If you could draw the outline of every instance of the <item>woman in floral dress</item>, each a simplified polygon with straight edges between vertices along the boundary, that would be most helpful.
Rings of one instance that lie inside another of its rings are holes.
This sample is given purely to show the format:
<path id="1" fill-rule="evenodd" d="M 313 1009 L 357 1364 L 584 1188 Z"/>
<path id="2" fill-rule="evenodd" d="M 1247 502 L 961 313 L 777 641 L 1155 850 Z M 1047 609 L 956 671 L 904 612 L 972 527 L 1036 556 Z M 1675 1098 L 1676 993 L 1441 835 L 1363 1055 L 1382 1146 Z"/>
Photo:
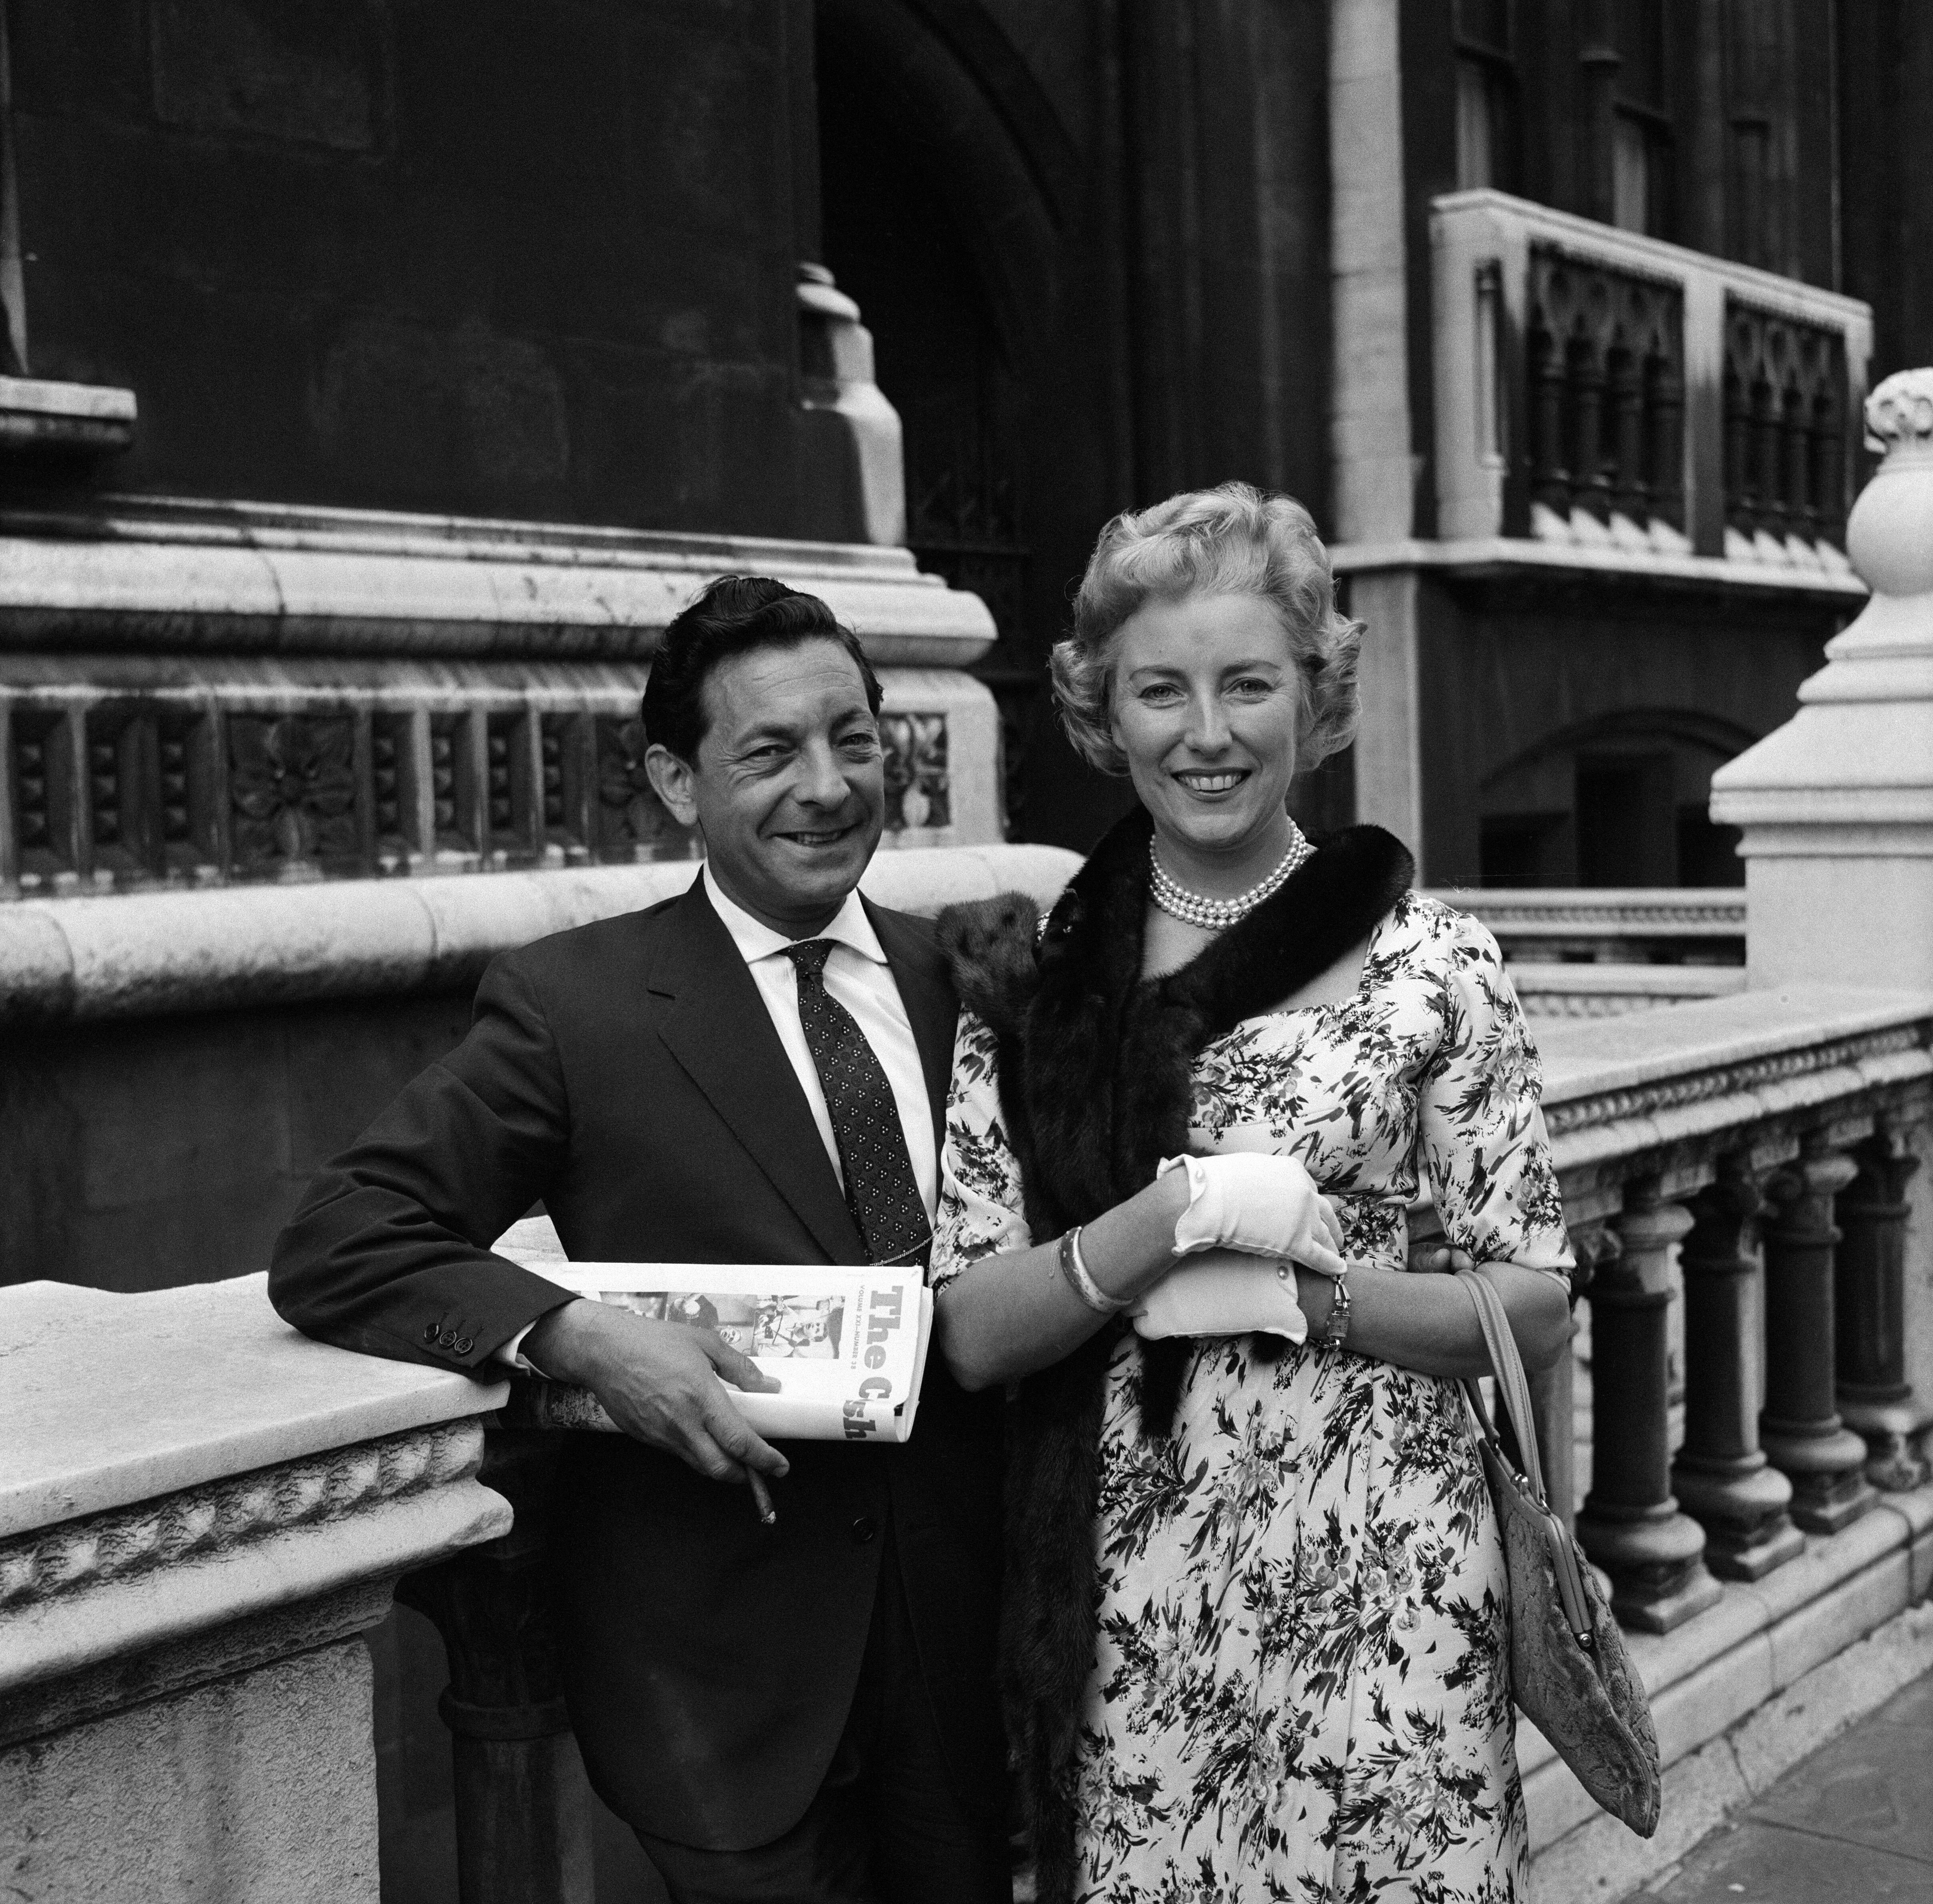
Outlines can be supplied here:
<path id="1" fill-rule="evenodd" d="M 1488 1368 L 1472 1303 L 1453 1277 L 1407 1272 L 1405 1206 L 1426 1186 L 1450 1245 L 1435 1267 L 1473 1258 L 1503 1296 L 1527 1365 L 1548 1365 L 1568 1336 L 1568 1248 L 1540 1111 L 1538 1062 L 1493 940 L 1476 922 L 1408 891 L 1408 857 L 1386 833 L 1359 827 L 1309 847 L 1285 812 L 1289 779 L 1352 731 L 1356 629 L 1335 614 L 1326 557 L 1299 506 L 1232 484 L 1117 520 L 1102 533 L 1054 669 L 1069 731 L 1096 764 L 1129 773 L 1142 803 L 1099 847 L 1044 923 L 1017 898 L 958 909 L 941 923 L 963 998 L 933 1270 L 941 1347 L 969 1386 L 1013 1382 L 1007 1686 L 1042 1902 L 1523 1899 L 1528 1844 L 1513 1749 L 1499 1534 L 1455 1380 Z"/>

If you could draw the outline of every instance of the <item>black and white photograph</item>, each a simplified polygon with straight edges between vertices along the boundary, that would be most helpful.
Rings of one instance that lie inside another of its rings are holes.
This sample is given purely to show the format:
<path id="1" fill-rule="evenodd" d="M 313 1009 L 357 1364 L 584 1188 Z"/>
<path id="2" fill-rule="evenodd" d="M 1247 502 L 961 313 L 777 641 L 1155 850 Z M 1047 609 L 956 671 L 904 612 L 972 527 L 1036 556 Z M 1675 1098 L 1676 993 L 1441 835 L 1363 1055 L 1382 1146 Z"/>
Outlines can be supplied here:
<path id="1" fill-rule="evenodd" d="M 1933 1899 L 1933 5 L 1903 0 L 0 0 L 0 1899 L 32 1904 L 1920 1904 Z"/>

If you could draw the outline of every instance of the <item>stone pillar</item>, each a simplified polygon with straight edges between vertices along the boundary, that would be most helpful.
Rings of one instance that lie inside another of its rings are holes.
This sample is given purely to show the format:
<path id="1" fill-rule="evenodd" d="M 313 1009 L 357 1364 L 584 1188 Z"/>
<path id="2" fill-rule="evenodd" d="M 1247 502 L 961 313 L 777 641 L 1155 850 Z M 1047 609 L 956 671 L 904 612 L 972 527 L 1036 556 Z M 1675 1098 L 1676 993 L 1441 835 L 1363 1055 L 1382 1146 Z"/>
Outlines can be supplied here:
<path id="1" fill-rule="evenodd" d="M 1873 594 L 1858 617 L 1826 646 L 1827 666 L 1802 686 L 1794 717 L 1713 776 L 1712 818 L 1742 828 L 1748 905 L 1748 970 L 1754 988 L 1804 982 L 1933 990 L 1933 368 L 1903 371 L 1883 380 L 1865 402 L 1866 444 L 1885 459 L 1854 504 L 1847 522 L 1847 554 Z M 1922 1170 L 1910 1184 L 1904 1299 L 1904 1377 L 1922 1398 L 1933 1392 L 1933 1174 Z"/>
<path id="2" fill-rule="evenodd" d="M 1717 1180 L 1689 1201 L 1693 1224 L 1680 1246 L 1684 1287 L 1686 1410 L 1685 1440 L 1672 1468 L 1672 1485 L 1679 1500 L 1706 1530 L 1706 1563 L 1715 1575 L 1754 1581 L 1803 1551 L 1803 1538 L 1789 1516 L 1792 1483 L 1769 1463 L 1758 1441 L 1759 1389 L 1762 1369 L 1759 1265 L 1752 1248 L 1751 1228 L 1763 1201 L 1745 1160 L 1733 1157 L 1721 1162 Z"/>
<path id="3" fill-rule="evenodd" d="M 452 1734 L 460 1904 L 594 1904 L 591 1791 L 562 1698 L 541 1575 L 547 1533 L 544 1500 L 557 1456 L 555 1438 L 528 1431 L 498 1430 L 489 1436 L 479 1479 L 510 1500 L 517 1518 L 509 1534 L 401 1581 L 396 1596 L 431 1618 L 444 1640 L 452 1677 L 438 1708 Z"/>
<path id="4" fill-rule="evenodd" d="M 1832 1221 L 1832 1200 L 1858 1174 L 1855 1164 L 1811 1140 L 1799 1160 L 1774 1173 L 1766 1187 L 1768 1202 L 1775 1212 L 1765 1224 L 1767 1377 L 1762 1430 L 1766 1454 L 1793 1483 L 1792 1518 L 1808 1533 L 1835 1533 L 1873 1505 L 1877 1497 L 1863 1476 L 1866 1444 L 1841 1422 L 1835 1406 L 1834 1253 L 1841 1234 Z"/>
<path id="5" fill-rule="evenodd" d="M 0 1341 L 8 1344 L 0 1419 L 0 1892 L 13 1904 L 202 1904 L 218 1898 L 302 1904 L 377 1904 L 380 1889 L 370 1664 L 361 1635 L 386 1614 L 397 1577 L 507 1532 L 511 1509 L 476 1479 L 484 1434 L 474 1419 L 502 1390 L 456 1373 L 381 1361 L 305 1341 L 274 1316 L 258 1276 L 128 1296 L 45 1282 L 0 1288 Z"/>
<path id="6" fill-rule="evenodd" d="M 1867 1443 L 1866 1478 L 1883 1489 L 1901 1491 L 1922 1485 L 1928 1477 L 1928 1464 L 1911 1443 L 1919 1420 L 1905 1370 L 1904 1293 L 1908 1182 L 1919 1167 L 1895 1128 L 1883 1122 L 1874 1136 L 1853 1153 L 1859 1173 L 1839 1194 L 1834 1210 L 1841 1236 L 1835 1260 L 1835 1318 L 1837 1332 L 1837 1395 L 1840 1416 Z"/>
<path id="7" fill-rule="evenodd" d="M 1866 401 L 1867 444 L 1886 458 L 1855 504 L 1847 524 L 1847 555 L 1873 594 L 1859 617 L 1826 646 L 1827 667 L 1802 684 L 1794 718 L 1714 774 L 1712 818 L 1742 827 L 1748 904 L 1748 967 L 1754 989 L 1805 981 L 1933 989 L 1933 368 L 1904 371 L 1886 379 Z"/>
<path id="8" fill-rule="evenodd" d="M 1624 1213 L 1616 1223 L 1622 1250 L 1617 1262 L 1598 1266 L 1591 1285 L 1593 1414 L 1593 1479 L 1577 1527 L 1585 1552 L 1613 1579 L 1613 1608 L 1623 1623 L 1645 1631 L 1667 1632 L 1715 1602 L 1721 1590 L 1704 1566 L 1705 1533 L 1672 1496 L 1668 1432 L 1667 1311 L 1672 1299 L 1669 1266 L 1671 1248 L 1692 1228 L 1693 1218 L 1682 1206 L 1663 1201 L 1655 1179 L 1628 1185 Z"/>

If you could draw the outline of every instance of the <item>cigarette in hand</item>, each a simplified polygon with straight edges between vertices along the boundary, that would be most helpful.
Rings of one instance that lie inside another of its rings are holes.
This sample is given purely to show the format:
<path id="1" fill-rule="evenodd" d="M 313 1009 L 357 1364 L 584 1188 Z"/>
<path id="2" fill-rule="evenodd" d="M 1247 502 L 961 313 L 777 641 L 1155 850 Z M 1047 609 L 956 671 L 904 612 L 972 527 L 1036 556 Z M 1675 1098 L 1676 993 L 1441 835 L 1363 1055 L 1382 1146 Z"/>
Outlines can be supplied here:
<path id="1" fill-rule="evenodd" d="M 768 1527 L 774 1525 L 776 1521 L 776 1509 L 767 1483 L 761 1473 L 755 1469 L 747 1469 L 747 1474 L 750 1486 L 761 1523 Z"/>

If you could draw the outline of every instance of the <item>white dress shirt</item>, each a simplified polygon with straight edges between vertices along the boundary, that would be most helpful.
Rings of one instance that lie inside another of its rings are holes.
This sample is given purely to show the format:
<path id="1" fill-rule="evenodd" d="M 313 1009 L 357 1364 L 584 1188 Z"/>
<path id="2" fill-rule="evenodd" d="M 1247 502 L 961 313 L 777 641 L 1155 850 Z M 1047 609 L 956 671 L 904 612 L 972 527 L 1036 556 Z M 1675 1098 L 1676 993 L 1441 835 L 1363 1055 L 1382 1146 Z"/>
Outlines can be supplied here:
<path id="1" fill-rule="evenodd" d="M 918 1047 L 883 949 L 856 892 L 849 895 L 831 921 L 812 938 L 834 941 L 823 971 L 827 994 L 849 1012 L 879 1062 L 893 1095 L 918 1191 L 930 1224 L 934 1218 L 938 1189 L 938 1158 L 930 1099 Z M 706 896 L 744 960 L 804 1095 L 834 1172 L 843 1189 L 843 1177 L 830 1113 L 798 1012 L 796 969 L 786 952 L 795 943 L 758 920 L 722 892 L 707 865 L 701 874 Z M 528 1327 L 497 1350 L 500 1360 L 529 1372 L 537 1372 L 520 1353 Z"/>

